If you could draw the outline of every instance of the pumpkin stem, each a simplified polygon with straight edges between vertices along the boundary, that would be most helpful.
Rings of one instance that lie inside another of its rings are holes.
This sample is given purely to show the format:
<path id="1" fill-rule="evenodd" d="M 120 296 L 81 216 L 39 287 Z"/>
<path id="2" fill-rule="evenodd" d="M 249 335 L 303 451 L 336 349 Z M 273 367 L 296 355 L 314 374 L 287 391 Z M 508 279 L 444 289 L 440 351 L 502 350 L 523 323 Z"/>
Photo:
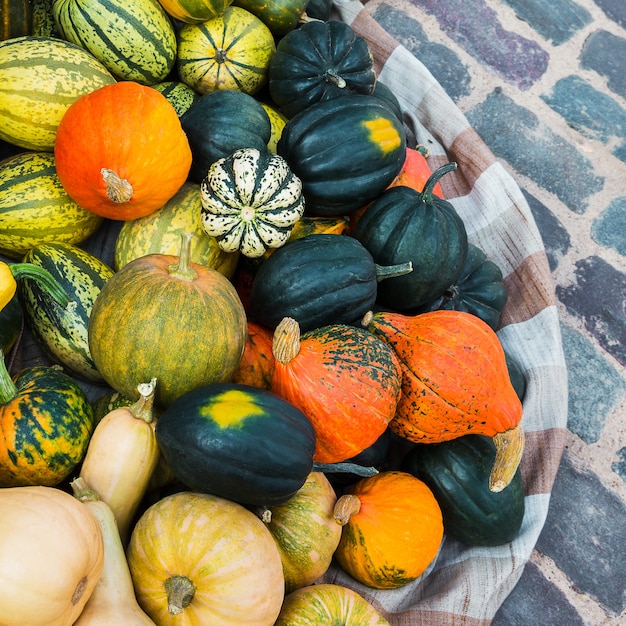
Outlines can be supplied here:
<path id="1" fill-rule="evenodd" d="M 2 349 L 0 349 L 0 406 L 8 403 L 18 395 L 18 389 L 11 377 L 6 366 Z"/>
<path id="2" fill-rule="evenodd" d="M 105 168 L 101 168 L 101 174 L 106 186 L 106 196 L 113 202 L 119 204 L 125 203 L 131 200 L 133 195 L 133 188 L 129 181 L 120 177 L 115 171 Z"/>
<path id="3" fill-rule="evenodd" d="M 430 156 L 430 152 L 429 147 L 423 144 L 419 144 L 415 146 L 415 150 L 421 154 L 424 158 L 428 158 Z"/>
<path id="4" fill-rule="evenodd" d="M 345 88 L 347 83 L 341 76 L 331 69 L 325 70 L 324 77 L 325 81 L 334 85 L 339 88 Z"/>
<path id="5" fill-rule="evenodd" d="M 344 494 L 337 499 L 333 511 L 333 515 L 335 522 L 344 527 L 348 523 L 351 516 L 355 515 L 360 511 L 361 503 L 357 495 L 350 494 Z"/>
<path id="6" fill-rule="evenodd" d="M 169 274 L 173 277 L 179 278 L 190 282 L 196 279 L 198 275 L 196 271 L 191 266 L 191 242 L 193 237 L 193 233 L 185 233 L 181 235 L 181 245 L 179 259 L 177 263 L 171 264 L 168 268 Z"/>
<path id="7" fill-rule="evenodd" d="M 314 462 L 312 471 L 316 471 L 324 473 L 351 473 L 358 476 L 367 477 L 380 473 L 375 467 L 364 466 L 354 463 L 348 462 L 326 463 L 322 463 Z"/>
<path id="8" fill-rule="evenodd" d="M 382 280 L 407 274 L 413 271 L 413 265 L 411 261 L 389 266 L 381 266 L 376 263 L 376 279 L 378 283 Z"/>
<path id="9" fill-rule="evenodd" d="M 492 492 L 499 492 L 509 485 L 514 477 L 520 463 L 524 448 L 525 440 L 525 435 L 520 423 L 518 425 L 501 433 L 497 433 L 493 438 L 496 449 L 496 454 L 490 475 L 489 482 L 489 487 Z"/>
<path id="10" fill-rule="evenodd" d="M 137 386 L 137 389 L 140 395 L 139 399 L 134 404 L 129 407 L 130 411 L 135 418 L 144 420 L 147 423 L 151 423 L 154 418 L 154 412 L 153 408 L 155 395 L 156 383 L 157 378 L 152 378 L 150 382 L 146 383 L 142 383 Z"/>
<path id="11" fill-rule="evenodd" d="M 71 301 L 67 293 L 58 281 L 52 275 L 48 270 L 33 263 L 25 262 L 20 263 L 13 263 L 9 265 L 12 274 L 15 280 L 26 278 L 36 281 L 43 289 L 47 293 L 64 309 L 67 308 Z"/>
<path id="12" fill-rule="evenodd" d="M 100 498 L 96 491 L 90 488 L 82 477 L 78 477 L 73 480 L 70 483 L 74 497 L 83 502 L 90 502 L 99 501 Z"/>
<path id="13" fill-rule="evenodd" d="M 364 328 L 368 328 L 372 321 L 374 316 L 374 312 L 370 310 L 365 313 L 361 321 L 361 326 Z"/>
<path id="14" fill-rule="evenodd" d="M 454 170 L 458 167 L 456 162 L 451 162 L 441 166 L 434 171 L 427 180 L 421 193 L 420 194 L 419 198 L 421 202 L 429 203 L 433 201 L 433 190 L 435 186 L 444 175 Z"/>
<path id="15" fill-rule="evenodd" d="M 190 579 L 185 576 L 179 575 L 174 575 L 165 580 L 164 584 L 168 601 L 168 612 L 172 615 L 178 615 L 182 613 L 184 609 L 190 605 L 195 593 L 196 588 Z"/>
<path id="16" fill-rule="evenodd" d="M 298 323 L 294 318 L 284 317 L 277 326 L 273 335 L 272 352 L 276 360 L 283 364 L 288 363 L 297 356 L 300 350 L 300 328 Z"/>

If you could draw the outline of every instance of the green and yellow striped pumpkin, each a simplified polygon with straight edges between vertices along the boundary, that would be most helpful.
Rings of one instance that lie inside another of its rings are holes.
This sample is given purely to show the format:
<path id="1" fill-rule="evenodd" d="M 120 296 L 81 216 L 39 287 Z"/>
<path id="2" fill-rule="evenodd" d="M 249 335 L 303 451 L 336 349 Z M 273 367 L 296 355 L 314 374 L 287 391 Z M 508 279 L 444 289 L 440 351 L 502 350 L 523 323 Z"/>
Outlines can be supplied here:
<path id="1" fill-rule="evenodd" d="M 65 191 L 56 173 L 54 154 L 47 152 L 39 151 L 21 153 L 8 158 L 0 163 L 0 252 L 13 258 L 20 259 L 32 248 L 40 244 L 51 242 L 61 242 L 73 244 L 79 244 L 96 231 L 102 223 L 103 218 L 85 210 L 72 200 Z"/>
<path id="2" fill-rule="evenodd" d="M 182 22 L 187 23 L 197 23 L 202 22 L 223 14 L 225 10 L 234 0 L 159 0 L 161 5 L 169 15 Z"/>
<path id="3" fill-rule="evenodd" d="M 174 65 L 177 50 L 176 35 L 170 18 L 156 0 L 54 0 L 53 13 L 57 28 L 63 38 L 85 48 L 118 78 L 150 85 L 164 80 Z"/>
<path id="4" fill-rule="evenodd" d="M 24 36 L 0 42 L 0 82 L 2 89 L 0 96 L 0 138 L 19 147 L 31 150 L 53 151 L 58 124 L 68 107 L 79 97 L 101 87 L 115 82 L 114 77 L 95 57 L 82 48 L 67 41 L 50 37 Z"/>

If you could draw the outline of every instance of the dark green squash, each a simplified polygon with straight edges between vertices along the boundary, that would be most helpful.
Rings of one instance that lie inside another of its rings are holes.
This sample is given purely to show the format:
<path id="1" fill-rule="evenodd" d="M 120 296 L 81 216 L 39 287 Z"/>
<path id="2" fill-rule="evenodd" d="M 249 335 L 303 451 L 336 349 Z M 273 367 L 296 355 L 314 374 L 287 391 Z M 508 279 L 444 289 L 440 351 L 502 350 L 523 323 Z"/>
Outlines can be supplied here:
<path id="1" fill-rule="evenodd" d="M 271 126 L 270 119 L 260 103 L 251 95 L 235 90 L 218 90 L 204 94 L 190 106 L 180 118 L 182 127 L 186 134 L 191 148 L 193 160 L 189 175 L 191 182 L 202 183 L 211 164 L 221 158 L 226 157 L 241 148 L 255 148 L 261 151 L 266 150 L 271 136 Z"/>
<path id="2" fill-rule="evenodd" d="M 310 421 L 300 410 L 270 391 L 236 383 L 216 383 L 187 392 L 176 400 L 160 415 L 156 425 L 156 437 L 165 461 L 179 480 L 194 490 L 219 496 L 247 505 L 269 506 L 285 502 L 301 488 L 313 467 L 313 454 L 315 446 L 315 431 Z"/>
<path id="3" fill-rule="evenodd" d="M 487 258 L 484 252 L 474 244 L 468 244 L 468 251 L 465 264 L 457 281 L 445 290 L 441 296 L 419 309 L 419 313 L 438 309 L 459 310 L 474 314 L 484 321 L 496 331 L 501 314 L 507 300 L 507 294 L 504 284 L 501 270 L 494 262 Z"/>
<path id="4" fill-rule="evenodd" d="M 403 122 L 403 115 L 400 103 L 392 90 L 383 83 L 377 80 L 372 95 L 388 105 L 391 110 L 395 113 L 399 121 Z"/>
<path id="5" fill-rule="evenodd" d="M 15 343 L 22 329 L 23 323 L 23 312 L 16 293 L 6 306 L 0 310 L 0 349 L 5 356 L 8 353 Z"/>
<path id="6" fill-rule="evenodd" d="M 306 14 L 308 18 L 318 19 L 324 21 L 329 20 L 331 13 L 333 4 L 333 0 L 309 0 L 306 7 Z"/>
<path id="7" fill-rule="evenodd" d="M 376 263 L 383 265 L 393 265 L 404 262 L 413 262 L 413 273 L 388 279 L 378 287 L 378 300 L 381 305 L 400 311 L 416 309 L 440 297 L 450 286 L 455 284 L 464 268 L 468 250 L 467 234 L 462 220 L 451 203 L 434 195 L 433 187 L 444 174 L 456 168 L 456 163 L 450 163 L 439 168 L 431 175 L 421 192 L 405 186 L 398 186 L 388 189 L 369 205 L 357 223 L 353 234 L 371 253 Z"/>
<path id="8" fill-rule="evenodd" d="M 506 362 L 511 382 L 520 400 L 523 401 L 526 390 L 526 381 L 524 373 L 518 360 L 505 348 L 504 350 Z"/>
<path id="9" fill-rule="evenodd" d="M 467 435 L 444 443 L 415 445 L 402 460 L 402 469 L 424 481 L 433 492 L 442 510 L 445 533 L 469 545 L 484 546 L 496 546 L 505 544 L 516 537 L 522 524 L 525 510 L 524 491 L 519 468 L 510 484 L 498 493 L 489 490 L 489 477 L 495 457 L 495 446 L 491 438 L 479 435 Z"/>
<path id="10" fill-rule="evenodd" d="M 379 280 L 391 280 L 386 274 L 394 275 L 398 272 L 410 271 L 410 266 L 387 267 L 377 266 L 371 255 L 356 239 L 347 236 L 330 234 L 314 234 L 289 241 L 264 261 L 253 278 L 248 304 L 249 316 L 267 328 L 274 329 L 285 316 L 295 319 L 303 333 L 328 324 L 357 323 L 376 301 Z"/>
<path id="11" fill-rule="evenodd" d="M 305 212 L 310 215 L 344 215 L 367 204 L 382 193 L 400 171 L 406 158 L 406 135 L 404 127 L 387 105 L 371 95 L 353 94 L 314 103 L 289 120 L 285 126 L 276 149 L 302 182 L 306 203 Z"/>
<path id="12" fill-rule="evenodd" d="M 356 34 L 348 24 L 337 20 L 327 21 L 314 20 L 304 23 L 299 28 L 288 33 L 278 42 L 276 51 L 270 60 L 268 71 L 269 82 L 268 87 L 272 99 L 289 119 L 313 103 L 351 93 L 372 94 L 376 81 L 372 55 L 366 40 Z"/>

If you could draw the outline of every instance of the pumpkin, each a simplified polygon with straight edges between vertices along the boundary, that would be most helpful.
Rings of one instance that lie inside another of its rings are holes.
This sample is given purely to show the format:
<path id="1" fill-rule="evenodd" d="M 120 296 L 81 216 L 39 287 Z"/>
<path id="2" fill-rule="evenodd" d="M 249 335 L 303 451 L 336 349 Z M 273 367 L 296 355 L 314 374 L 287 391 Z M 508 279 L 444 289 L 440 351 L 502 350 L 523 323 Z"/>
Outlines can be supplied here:
<path id="1" fill-rule="evenodd" d="M 442 510 L 445 533 L 469 545 L 496 546 L 510 542 L 517 536 L 522 524 L 525 510 L 524 491 L 521 474 L 518 469 L 509 485 L 496 494 L 489 487 L 489 477 L 496 453 L 493 441 L 488 437 L 477 435 L 466 435 L 453 440 L 436 444 L 416 444 L 402 460 L 402 468 L 426 483 L 432 491 Z"/>
<path id="2" fill-rule="evenodd" d="M 337 498 L 332 486 L 323 472 L 314 471 L 308 477 L 300 489 L 285 503 L 267 508 L 261 517 L 277 544 L 282 560 L 286 593 L 313 583 L 325 573 L 330 565 L 341 536 L 341 527 L 334 520 L 334 508 Z"/>
<path id="3" fill-rule="evenodd" d="M 413 265 L 413 273 L 393 278 L 380 285 L 377 301 L 384 306 L 401 311 L 415 309 L 440 297 L 460 276 L 466 260 L 468 249 L 467 233 L 463 222 L 451 203 L 433 195 L 433 186 L 446 173 L 455 169 L 457 164 L 451 163 L 438 168 L 428 180 L 422 193 L 403 185 L 388 189 L 369 205 L 356 224 L 353 234 L 372 255 L 376 263 L 388 265 L 410 261 Z"/>
<path id="4" fill-rule="evenodd" d="M 389 622 L 385 618 L 376 608 L 361 595 L 354 590 L 339 584 L 321 583 L 307 586 L 293 591 L 285 597 L 281 611 L 274 626 L 316 626 L 323 623 L 340 624 L 346 626 L 389 626 Z"/>
<path id="5" fill-rule="evenodd" d="M 58 128 L 54 150 L 57 174 L 69 196 L 85 209 L 107 218 L 118 220 L 134 219 L 146 215 L 163 206 L 178 190 L 186 180 L 191 164 L 191 151 L 176 111 L 163 95 L 156 90 L 132 81 L 122 81 L 107 86 L 81 97 L 68 108 Z"/>
<path id="6" fill-rule="evenodd" d="M 443 538 L 443 525 L 441 509 L 430 488 L 422 481 L 408 473 L 399 471 L 386 471 L 360 480 L 338 499 L 335 508 L 335 519 L 343 527 L 341 540 L 334 555 L 340 566 L 358 582 L 376 589 L 396 589 L 418 578 L 433 564 L 438 554 Z"/>
<path id="7" fill-rule="evenodd" d="M 54 0 L 52 7 L 53 18 L 61 38 L 85 48 L 120 80 L 137 82 L 148 85 L 164 80 L 174 66 L 177 48 L 175 31 L 170 19 L 157 0 L 134 0 L 130 2 L 123 0 Z"/>
<path id="8" fill-rule="evenodd" d="M 309 215 L 344 215 L 368 203 L 381 194 L 402 168 L 406 151 L 406 137 L 404 127 L 387 105 L 371 95 L 354 93 L 314 103 L 287 121 L 276 150 L 287 162 L 295 174 L 302 180 L 306 203 L 306 210 Z"/>
<path id="9" fill-rule="evenodd" d="M 72 496 L 60 489 L 43 486 L 27 486 L 0 490 L 0 623 L 7 626 L 64 626 L 75 622 L 93 592 L 103 569 L 104 552 L 102 535 L 97 520 L 87 508 Z"/>
<path id="10" fill-rule="evenodd" d="M 202 184 L 212 163 L 231 154 L 240 148 L 254 148 L 264 151 L 271 136 L 271 123 L 265 110 L 255 98 L 242 92 L 229 90 L 219 90 L 205 94 L 191 106 L 181 118 L 181 124 L 188 138 L 192 150 L 193 160 L 188 179 Z"/>
<path id="11" fill-rule="evenodd" d="M 114 265 L 117 271 L 136 258 L 152 253 L 175 255 L 180 252 L 181 236 L 186 233 L 192 233 L 190 257 L 191 261 L 214 269 L 228 278 L 232 277 L 237 266 L 239 255 L 235 253 L 227 253 L 220 248 L 215 238 L 206 234 L 201 225 L 201 206 L 200 185 L 187 181 L 165 205 L 147 216 L 124 222 L 115 240 Z"/>
<path id="12" fill-rule="evenodd" d="M 56 486 L 68 477 L 84 456 L 93 428 L 93 411 L 85 394 L 76 381 L 57 367 L 35 366 L 24 369 L 12 381 L 3 358 L 0 364 L 0 474 L 0 487 L 9 487 L 35 485 Z"/>
<path id="13" fill-rule="evenodd" d="M 79 245 L 100 228 L 103 218 L 84 209 L 71 199 L 64 189 L 56 171 L 54 155 L 48 152 L 22 152 L 0 162 L 0 250 L 8 256 L 21 260 L 30 249 L 43 243 L 67 243 Z"/>
<path id="14" fill-rule="evenodd" d="M 411 264 L 386 267 L 377 265 L 368 251 L 355 238 L 330 234 L 312 234 L 289 241 L 265 260 L 255 273 L 251 287 L 248 311 L 251 318 L 273 330 L 284 317 L 291 317 L 297 320 L 301 330 L 305 332 L 328 324 L 357 322 L 375 303 L 380 282 L 400 273 L 411 271 Z"/>
<path id="15" fill-rule="evenodd" d="M 373 443 L 382 434 L 393 417 L 400 394 L 401 377 L 400 366 L 394 352 L 386 343 L 364 329 L 350 325 L 334 324 L 318 328 L 301 335 L 297 321 L 291 318 L 284 318 L 274 331 L 273 352 L 276 360 L 271 389 L 299 409 L 307 416 L 315 428 L 316 436 L 314 460 L 320 463 L 337 463 L 355 456 Z"/>
<path id="16" fill-rule="evenodd" d="M 280 39 L 297 27 L 304 16 L 308 0 L 273 0 L 270 3 L 265 0 L 234 0 L 233 5 L 244 9 L 257 16 L 270 30 L 276 39 Z"/>
<path id="17" fill-rule="evenodd" d="M 142 609 L 137 602 L 124 549 L 113 512 L 107 503 L 102 500 L 85 482 L 82 478 L 76 478 L 70 484 L 74 497 L 83 504 L 96 519 L 102 536 L 103 548 L 103 569 L 96 585 L 74 626 L 109 626 L 113 624 L 123 624 L 127 626 L 149 626 L 155 624 Z"/>
<path id="18" fill-rule="evenodd" d="M 275 542 L 261 520 L 257 516 L 240 505 L 215 495 L 181 492 L 163 498 L 148 508 L 135 525 L 127 552 L 128 563 L 139 605 L 158 624 L 165 626 L 184 623 L 192 625 L 215 624 L 222 626 L 272 626 L 277 618 L 284 596 L 284 581 L 280 556 Z"/>
<path id="19" fill-rule="evenodd" d="M 266 389 L 270 389 L 275 364 L 275 360 L 272 352 L 273 332 L 250 320 L 247 322 L 248 331 L 243 355 L 237 370 L 233 376 L 232 382 Z"/>
<path id="20" fill-rule="evenodd" d="M 199 386 L 230 379 L 236 370 L 243 353 L 247 328 L 245 311 L 236 291 L 228 279 L 215 270 L 189 261 L 191 237 L 183 236 L 180 255 L 151 254 L 135 259 L 119 270 L 105 285 L 94 303 L 88 326 L 88 343 L 93 360 L 103 377 L 112 388 L 126 396 L 137 398 L 136 386 L 153 378 L 157 379 L 156 405 L 164 408 L 186 392 Z"/>
<path id="21" fill-rule="evenodd" d="M 156 426 L 157 441 L 165 460 L 179 480 L 195 491 L 214 494 L 247 505 L 269 506 L 285 502 L 299 490 L 312 470 L 315 435 L 314 427 L 302 412 L 284 399 L 268 390 L 232 383 L 215 383 L 189 391 L 179 398 L 159 416 Z"/>
<path id="22" fill-rule="evenodd" d="M 155 421 L 154 398 L 157 381 L 154 379 L 138 386 L 139 399 L 132 406 L 114 408 L 98 422 L 90 439 L 80 470 L 79 476 L 110 508 L 114 516 L 121 541 L 126 546 L 134 520 L 134 516 L 145 494 L 158 462 L 160 454 L 155 434 Z"/>
<path id="23" fill-rule="evenodd" d="M 373 58 L 366 40 L 356 34 L 350 25 L 337 20 L 325 21 L 314 20 L 303 23 L 299 28 L 289 32 L 279 41 L 275 53 L 270 60 L 268 88 L 272 99 L 289 119 L 314 103 L 352 93 L 372 94 L 376 81 L 376 76 L 373 66 Z"/>
<path id="24" fill-rule="evenodd" d="M 213 163 L 201 185 L 201 221 L 204 231 L 215 238 L 220 248 L 227 252 L 240 252 L 244 255 L 253 258 L 261 257 L 269 248 L 280 248 L 290 236 L 294 223 L 304 214 L 304 200 L 301 181 L 293 174 L 284 159 L 276 154 L 251 148 L 245 148 L 236 151 L 230 155 Z"/>
<path id="25" fill-rule="evenodd" d="M 469 434 L 481 434 L 493 438 L 497 451 L 490 479 L 490 489 L 500 491 L 511 482 L 520 462 L 524 446 L 524 433 L 521 425 L 522 405 L 510 381 L 503 348 L 498 337 L 491 327 L 473 314 L 451 310 L 438 310 L 413 316 L 387 312 L 379 312 L 365 316 L 362 324 L 392 347 L 400 361 L 402 373 L 402 393 L 390 427 L 397 435 L 415 443 L 438 443 Z"/>
<path id="26" fill-rule="evenodd" d="M 183 25 L 178 34 L 177 68 L 180 79 L 201 94 L 216 90 L 236 90 L 253 96 L 266 84 L 269 61 L 276 48 L 273 36 L 270 30 L 258 17 L 242 8 L 230 5 L 226 8 L 222 14 L 202 22 Z"/>
<path id="27" fill-rule="evenodd" d="M 458 279 L 451 285 L 437 298 L 431 302 L 419 308 L 419 312 L 431 311 L 438 309 L 450 309 L 464 311 L 476 315 L 495 330 L 497 330 L 501 314 L 507 300 L 507 293 L 500 268 L 488 258 L 480 248 L 468 242 L 468 251 L 464 266 Z"/>
<path id="28" fill-rule="evenodd" d="M 84 380 L 100 383 L 104 381 L 92 358 L 88 343 L 88 324 L 95 300 L 105 284 L 114 274 L 113 270 L 96 256 L 72 244 L 52 242 L 35 246 L 23 258 L 33 266 L 46 270 L 67 295 L 61 303 L 46 293 L 46 289 L 37 281 L 29 279 L 20 282 L 19 292 L 27 323 L 39 345 L 52 361 L 63 366 L 72 374 Z"/>
<path id="29" fill-rule="evenodd" d="M 226 8 L 232 4 L 232 0 L 158 0 L 161 5 L 169 15 L 184 23 L 194 23 L 203 22 L 222 14 Z"/>

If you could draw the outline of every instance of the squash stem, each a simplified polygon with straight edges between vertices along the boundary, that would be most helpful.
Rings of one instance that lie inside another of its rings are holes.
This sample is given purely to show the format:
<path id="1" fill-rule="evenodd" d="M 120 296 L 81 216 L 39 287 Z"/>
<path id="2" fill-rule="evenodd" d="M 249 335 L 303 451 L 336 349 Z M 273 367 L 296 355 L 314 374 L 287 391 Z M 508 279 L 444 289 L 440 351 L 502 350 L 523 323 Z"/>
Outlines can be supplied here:
<path id="1" fill-rule="evenodd" d="M 172 615 L 180 615 L 191 603 L 195 594 L 196 588 L 190 579 L 185 576 L 179 575 L 175 575 L 165 580 L 164 584 L 167 596 L 168 604 L 168 612 Z"/>
<path id="2" fill-rule="evenodd" d="M 78 477 L 73 480 L 70 483 L 74 497 L 83 502 L 90 502 L 99 501 L 100 498 L 96 491 L 90 488 L 82 477 Z"/>
<path id="3" fill-rule="evenodd" d="M 1 360 L 0 367 L 0 406 L 7 404 L 18 395 L 18 390 L 8 371 L 4 358 L 4 353 L 0 348 L 0 356 Z"/>
<path id="4" fill-rule="evenodd" d="M 413 271 L 413 265 L 411 261 L 408 262 L 389 266 L 381 266 L 376 263 L 376 279 L 378 283 L 382 280 L 407 274 Z"/>
<path id="5" fill-rule="evenodd" d="M 419 198 L 421 202 L 429 203 L 433 201 L 433 190 L 435 186 L 444 175 L 452 171 L 456 170 L 458 166 L 456 162 L 450 162 L 439 167 L 431 174 L 424 186 Z"/>
<path id="6" fill-rule="evenodd" d="M 28 278 L 36 281 L 63 309 L 67 308 L 71 301 L 67 293 L 56 279 L 52 275 L 48 270 L 33 263 L 24 262 L 10 264 L 11 272 L 16 281 L 23 278 Z"/>
<path id="7" fill-rule="evenodd" d="M 367 477 L 380 473 L 375 467 L 365 466 L 349 462 L 323 463 L 313 462 L 313 471 L 325 473 L 351 473 L 358 476 Z"/>
<path id="8" fill-rule="evenodd" d="M 140 395 L 139 399 L 128 408 L 135 418 L 143 420 L 147 423 L 151 423 L 154 418 L 154 403 L 157 378 L 152 378 L 150 382 L 141 384 L 136 387 Z"/>
<path id="9" fill-rule="evenodd" d="M 493 438 L 496 449 L 496 454 L 490 475 L 489 482 L 489 487 L 492 492 L 499 492 L 509 485 L 513 479 L 520 463 L 523 454 L 525 442 L 525 435 L 520 423 L 518 425 L 501 433 L 497 433 Z"/>
<path id="10" fill-rule="evenodd" d="M 349 521 L 351 516 L 355 515 L 360 511 L 361 503 L 359 497 L 353 494 L 344 494 L 338 498 L 334 506 L 333 513 L 334 520 L 341 526 L 345 526 Z"/>
<path id="11" fill-rule="evenodd" d="M 183 280 L 192 281 L 196 279 L 198 275 L 196 271 L 191 266 L 191 242 L 193 238 L 193 233 L 185 233 L 181 235 L 181 245 L 179 259 L 177 263 L 171 264 L 168 268 L 170 275 Z"/>
<path id="12" fill-rule="evenodd" d="M 288 363 L 297 356 L 300 350 L 300 328 L 298 323 L 294 318 L 284 317 L 277 326 L 273 335 L 272 352 L 276 360 L 284 364 Z"/>
<path id="13" fill-rule="evenodd" d="M 117 204 L 121 204 L 131 201 L 133 194 L 133 188 L 129 181 L 120 177 L 115 171 L 105 168 L 101 168 L 101 174 L 106 187 L 106 195 L 111 201 Z"/>
<path id="14" fill-rule="evenodd" d="M 334 85 L 339 88 L 345 88 L 347 83 L 341 76 L 331 69 L 328 69 L 324 74 L 325 81 L 329 83 Z"/>

